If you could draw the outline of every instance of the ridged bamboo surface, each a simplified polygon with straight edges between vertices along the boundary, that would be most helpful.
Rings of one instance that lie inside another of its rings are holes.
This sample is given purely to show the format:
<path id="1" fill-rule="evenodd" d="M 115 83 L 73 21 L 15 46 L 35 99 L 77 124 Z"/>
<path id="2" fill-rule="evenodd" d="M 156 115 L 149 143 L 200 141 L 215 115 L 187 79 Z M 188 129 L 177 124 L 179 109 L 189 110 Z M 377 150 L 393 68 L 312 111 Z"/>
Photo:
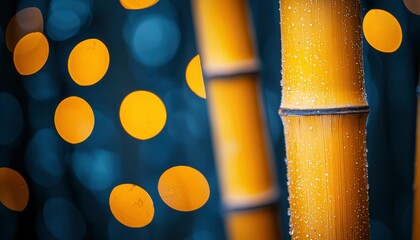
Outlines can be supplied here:
<path id="1" fill-rule="evenodd" d="M 285 133 L 286 143 L 290 213 L 290 233 L 293 239 L 369 239 L 369 222 L 366 147 L 366 128 L 367 106 L 364 82 L 362 58 L 361 11 L 360 1 L 334 0 L 280 0 L 282 59 L 283 68 L 281 113 Z M 343 109 L 352 109 L 344 112 Z"/>

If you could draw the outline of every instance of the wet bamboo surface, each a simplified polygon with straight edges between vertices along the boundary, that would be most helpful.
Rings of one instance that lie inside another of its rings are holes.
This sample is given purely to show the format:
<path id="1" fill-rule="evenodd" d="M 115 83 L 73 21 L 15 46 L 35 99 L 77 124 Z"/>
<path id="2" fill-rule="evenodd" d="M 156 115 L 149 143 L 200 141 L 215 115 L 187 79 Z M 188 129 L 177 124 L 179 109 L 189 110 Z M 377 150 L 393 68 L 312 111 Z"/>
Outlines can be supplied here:
<path id="1" fill-rule="evenodd" d="M 225 210 L 225 220 L 228 239 L 240 240 L 245 239 L 280 239 L 277 212 L 275 205 L 278 198 L 278 193 L 276 179 L 273 171 L 272 160 L 262 109 L 259 83 L 258 78 L 259 63 L 255 53 L 246 3 L 244 0 L 192 0 L 200 56 L 205 77 L 207 99 L 210 113 L 214 146 L 216 153 L 218 174 L 222 199 Z"/>
<path id="2" fill-rule="evenodd" d="M 361 24 L 361 10 L 360 1 L 332 0 L 309 1 L 305 0 L 280 0 L 282 59 L 283 66 L 281 115 L 284 127 L 286 143 L 290 213 L 290 233 L 294 239 L 369 239 L 368 183 L 367 178 L 366 143 L 366 122 L 368 111 L 364 86 L 362 55 Z"/>

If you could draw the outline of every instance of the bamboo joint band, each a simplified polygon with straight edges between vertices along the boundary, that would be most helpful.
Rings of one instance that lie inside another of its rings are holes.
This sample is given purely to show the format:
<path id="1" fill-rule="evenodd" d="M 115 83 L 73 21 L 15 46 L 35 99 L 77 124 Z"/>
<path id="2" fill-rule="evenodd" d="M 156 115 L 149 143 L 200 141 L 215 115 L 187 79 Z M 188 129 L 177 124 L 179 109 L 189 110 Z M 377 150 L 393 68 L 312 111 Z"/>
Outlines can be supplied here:
<path id="1" fill-rule="evenodd" d="M 357 114 L 368 113 L 369 111 L 369 107 L 367 106 L 355 106 L 353 107 L 332 108 L 318 109 L 294 109 L 280 108 L 279 113 L 279 115 L 284 116 L 305 116 L 324 115 L 336 115 L 353 114 Z"/>
<path id="2" fill-rule="evenodd" d="M 257 66 L 254 67 L 241 69 L 234 71 L 226 72 L 228 71 L 212 72 L 204 72 L 204 75 L 205 79 L 209 80 L 214 79 L 227 79 L 234 78 L 242 76 L 251 75 L 258 75 L 260 71 L 259 67 Z"/>

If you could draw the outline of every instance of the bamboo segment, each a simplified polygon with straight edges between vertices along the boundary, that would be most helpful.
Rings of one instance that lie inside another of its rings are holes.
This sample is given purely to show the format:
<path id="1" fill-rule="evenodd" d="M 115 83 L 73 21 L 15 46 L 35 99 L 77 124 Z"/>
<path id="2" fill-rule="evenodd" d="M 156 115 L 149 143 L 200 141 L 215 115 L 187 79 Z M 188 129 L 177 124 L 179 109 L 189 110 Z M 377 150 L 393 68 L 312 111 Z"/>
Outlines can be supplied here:
<path id="1" fill-rule="evenodd" d="M 282 108 L 300 108 L 304 109 L 323 108 L 333 108 L 353 106 L 366 106 L 366 100 L 363 75 L 362 54 L 360 1 L 332 0 L 320 0 L 316 1 L 302 0 L 280 0 L 281 25 L 283 77 Z"/>
<path id="2" fill-rule="evenodd" d="M 214 146 L 216 151 L 218 172 L 221 184 L 222 197 L 225 205 L 229 208 L 240 208 L 250 206 L 256 206 L 273 202 L 277 199 L 277 188 L 272 171 L 272 167 L 269 161 L 271 157 L 267 149 L 268 143 L 265 133 L 265 126 L 261 113 L 259 90 L 255 75 L 249 75 L 222 79 L 213 79 L 207 82 L 208 102 L 213 129 Z"/>
<path id="3" fill-rule="evenodd" d="M 334 0 L 320 0 L 316 1 L 300 0 L 280 0 L 282 59 L 283 67 L 281 115 L 284 127 L 286 142 L 290 213 L 290 233 L 293 239 L 307 238 L 314 239 L 369 239 L 369 222 L 366 147 L 366 122 L 368 111 L 364 86 L 361 33 L 361 10 L 360 1 Z"/>
<path id="4" fill-rule="evenodd" d="M 197 36 L 203 69 L 206 80 L 207 99 L 211 118 L 214 147 L 216 152 L 218 174 L 223 203 L 226 210 L 225 217 L 228 238 L 236 240 L 249 239 L 279 239 L 279 226 L 274 205 L 278 198 L 276 179 L 274 175 L 266 129 L 262 115 L 259 84 L 257 80 L 258 64 L 253 44 L 252 33 L 248 27 L 249 23 L 245 0 L 193 0 L 193 5 Z"/>
<path id="5" fill-rule="evenodd" d="M 419 167 L 420 161 L 420 98 L 418 98 L 417 103 L 417 130 L 416 134 L 417 138 L 416 143 L 416 157 L 415 172 L 414 193 L 414 200 L 413 223 L 412 228 L 413 234 L 412 239 L 415 240 L 420 239 L 420 227 L 419 229 L 420 223 L 420 193 L 419 189 L 420 183 L 420 165 Z"/>
<path id="6" fill-rule="evenodd" d="M 365 128 L 367 113 L 360 114 L 305 116 L 283 116 L 286 137 L 288 173 L 290 199 L 291 229 L 290 233 L 294 239 L 304 238 L 317 239 L 368 239 L 369 235 L 367 185 Z"/>

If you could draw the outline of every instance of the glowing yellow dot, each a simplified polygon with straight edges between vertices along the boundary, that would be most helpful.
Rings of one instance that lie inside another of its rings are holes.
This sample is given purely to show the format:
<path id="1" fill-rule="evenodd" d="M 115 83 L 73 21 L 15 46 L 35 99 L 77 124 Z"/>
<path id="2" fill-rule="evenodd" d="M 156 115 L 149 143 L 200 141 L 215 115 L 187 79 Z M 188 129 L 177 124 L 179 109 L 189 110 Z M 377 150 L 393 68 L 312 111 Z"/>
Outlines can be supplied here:
<path id="1" fill-rule="evenodd" d="M 55 114 L 54 120 L 57 131 L 62 138 L 66 141 L 70 143 L 75 144 L 82 142 L 88 138 L 93 130 L 94 126 L 94 114 L 89 104 L 83 99 L 75 96 L 72 96 L 67 98 L 60 102 L 56 109 Z"/>
<path id="2" fill-rule="evenodd" d="M 365 37 L 367 41 L 371 46 L 377 50 L 382 52 L 389 53 L 396 51 L 400 47 L 402 40 L 402 30 L 400 25 L 397 19 L 393 15 L 386 11 L 378 9 L 371 9 L 365 16 L 363 22 L 363 29 Z"/>
<path id="3" fill-rule="evenodd" d="M 97 39 L 88 39 L 81 42 L 73 48 L 70 54 L 68 61 L 68 70 L 71 77 L 78 85 L 83 86 L 87 86 L 95 84 L 103 78 L 107 71 L 109 66 L 110 58 L 108 50 L 104 43 Z"/>
<path id="4" fill-rule="evenodd" d="M 30 7 L 21 10 L 14 15 L 10 20 L 7 26 L 6 31 L 6 44 L 9 51 L 13 52 L 18 41 L 24 36 L 30 33 L 35 32 L 43 32 L 44 23 L 43 21 L 43 17 L 41 12 L 38 8 L 34 7 Z"/>
<path id="5" fill-rule="evenodd" d="M 120 0 L 121 5 L 126 9 L 131 10 L 135 10 L 147 8 L 152 6 L 156 4 L 159 0 Z"/>
<path id="6" fill-rule="evenodd" d="M 39 32 L 30 33 L 23 37 L 17 44 L 15 48 L 13 58 L 15 66 L 18 72 L 22 75 L 30 75 L 35 73 L 39 71 L 45 64 L 48 58 L 49 52 L 49 47 L 48 42 L 46 38 L 43 34 Z"/>
<path id="7" fill-rule="evenodd" d="M 408 10 L 414 14 L 420 15 L 420 1 L 418 0 L 405 0 L 403 1 Z"/>
<path id="8" fill-rule="evenodd" d="M 210 193 L 209 185 L 205 177 L 198 171 L 192 167 L 184 166 L 176 166 L 165 171 L 160 178 L 158 184 L 158 191 L 163 201 L 170 207 L 179 211 L 193 211 L 203 206 L 208 200 Z"/>
<path id="9" fill-rule="evenodd" d="M 27 184 L 23 177 L 19 173 L 12 169 L 4 167 L 0 168 L 0 200 L 5 206 L 11 210 L 16 211 L 23 211 L 28 203 L 29 197 L 29 192 Z"/>
<path id="10" fill-rule="evenodd" d="M 160 98 L 151 92 L 141 90 L 130 93 L 123 101 L 120 108 L 120 119 L 123 127 L 126 131 L 129 134 L 133 137 L 142 140 L 149 139 L 157 135 L 163 128 L 166 122 L 166 109 Z"/>
<path id="11" fill-rule="evenodd" d="M 187 84 L 190 89 L 197 95 L 200 97 L 205 99 L 206 97 L 205 87 L 203 77 L 200 58 L 197 54 L 189 63 L 187 67 L 185 75 Z"/>
<path id="12" fill-rule="evenodd" d="M 126 226 L 134 228 L 138 228 L 143 227 L 149 224 L 152 220 L 154 216 L 154 209 L 153 202 L 149 194 L 145 190 L 138 186 L 133 184 L 122 184 L 115 187 L 112 191 L 110 195 L 109 200 L 110 209 L 114 217 L 122 224 Z"/>

